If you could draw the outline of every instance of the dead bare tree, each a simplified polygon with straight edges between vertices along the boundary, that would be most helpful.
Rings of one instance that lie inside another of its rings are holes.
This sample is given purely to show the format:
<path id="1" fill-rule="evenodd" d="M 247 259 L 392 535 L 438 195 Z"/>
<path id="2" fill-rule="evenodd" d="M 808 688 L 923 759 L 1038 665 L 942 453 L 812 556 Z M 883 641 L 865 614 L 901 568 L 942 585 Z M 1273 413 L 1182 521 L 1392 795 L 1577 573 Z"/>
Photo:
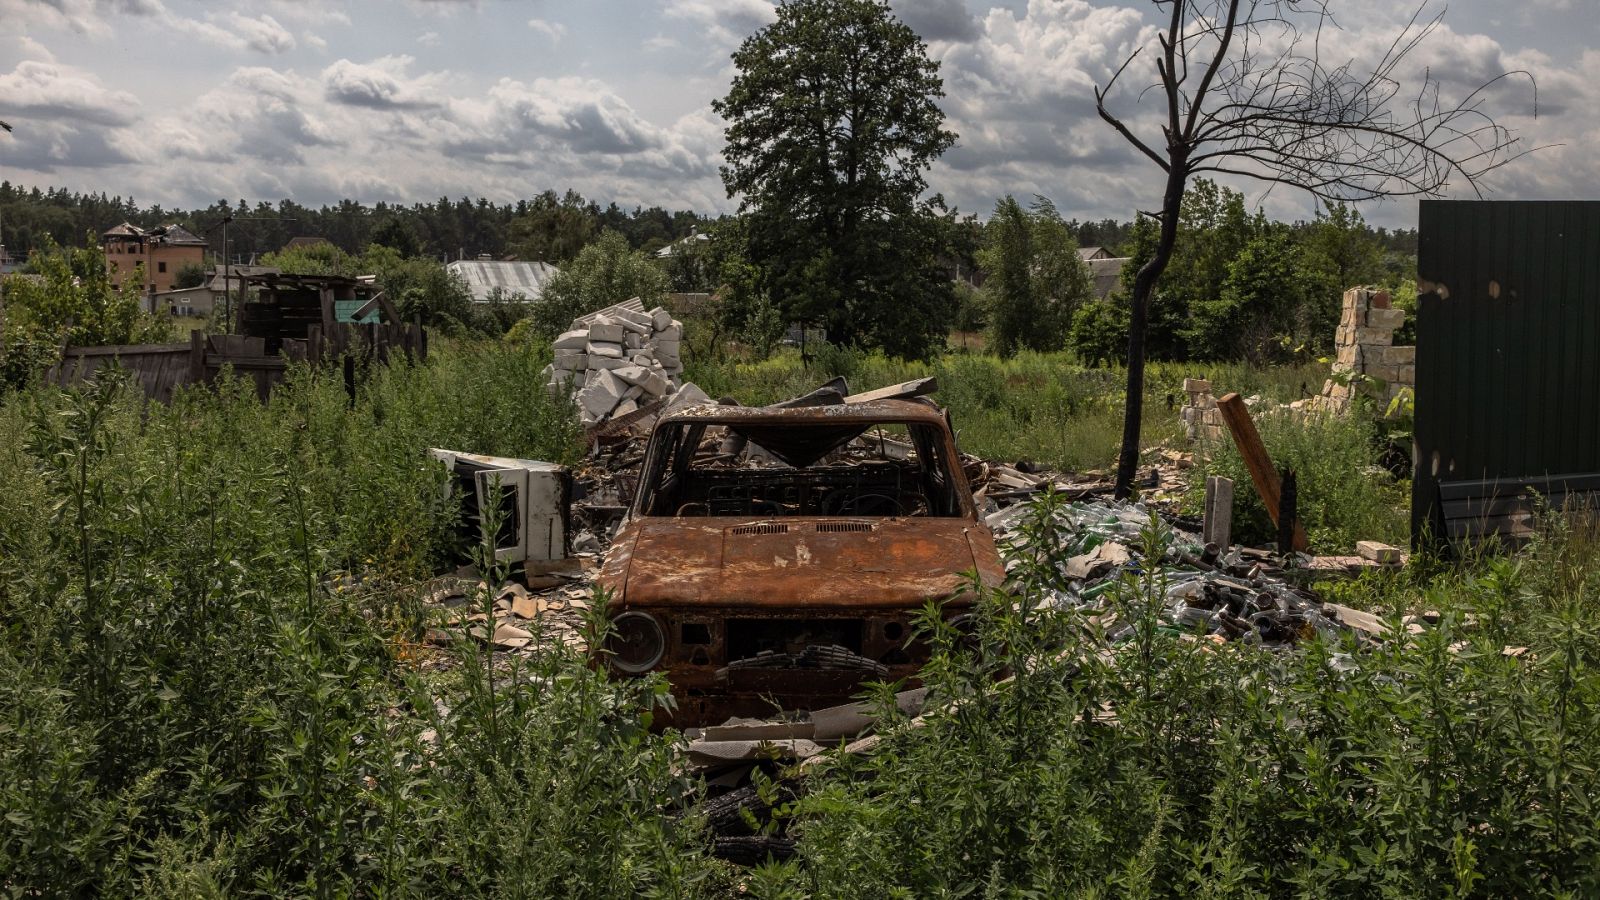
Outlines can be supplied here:
<path id="1" fill-rule="evenodd" d="M 1138 461 L 1144 380 L 1144 345 L 1149 299 L 1173 252 L 1183 196 L 1191 176 L 1209 171 L 1293 187 L 1330 200 L 1356 201 L 1386 197 L 1433 195 L 1461 185 L 1478 192 L 1480 178 L 1519 155 L 1518 138 L 1486 109 L 1489 87 L 1517 73 L 1502 73 L 1455 102 L 1444 100 L 1440 83 L 1425 71 L 1415 96 L 1401 97 L 1401 77 L 1404 60 L 1441 24 L 1438 15 L 1424 21 L 1424 1 L 1376 62 L 1365 66 L 1352 59 L 1331 66 L 1323 60 L 1323 38 L 1337 31 L 1328 0 L 1151 0 L 1168 13 L 1167 27 L 1157 35 L 1156 77 L 1137 96 L 1155 93 L 1164 101 L 1159 141 L 1139 136 L 1139 124 L 1112 113 L 1107 104 L 1113 90 L 1143 51 L 1136 50 L 1095 94 L 1099 115 L 1167 175 L 1159 212 L 1159 237 L 1154 256 L 1137 271 L 1131 301 L 1125 419 L 1116 482 L 1116 497 L 1130 495 Z"/>

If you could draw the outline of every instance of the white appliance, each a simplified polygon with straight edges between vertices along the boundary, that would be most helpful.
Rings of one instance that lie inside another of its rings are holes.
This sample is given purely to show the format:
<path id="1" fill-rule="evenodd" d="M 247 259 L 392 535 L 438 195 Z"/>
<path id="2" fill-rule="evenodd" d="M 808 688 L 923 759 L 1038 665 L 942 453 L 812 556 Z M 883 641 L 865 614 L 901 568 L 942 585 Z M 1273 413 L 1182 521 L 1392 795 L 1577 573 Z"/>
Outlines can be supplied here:
<path id="1" fill-rule="evenodd" d="M 446 484 L 445 497 L 463 505 L 463 521 L 474 544 L 482 540 L 482 511 L 492 500 L 494 487 L 498 482 L 505 519 L 495 537 L 496 560 L 522 564 L 530 574 L 568 557 L 570 506 L 572 479 L 568 468 L 551 462 L 491 456 L 434 448 L 429 453 L 452 473 Z"/>

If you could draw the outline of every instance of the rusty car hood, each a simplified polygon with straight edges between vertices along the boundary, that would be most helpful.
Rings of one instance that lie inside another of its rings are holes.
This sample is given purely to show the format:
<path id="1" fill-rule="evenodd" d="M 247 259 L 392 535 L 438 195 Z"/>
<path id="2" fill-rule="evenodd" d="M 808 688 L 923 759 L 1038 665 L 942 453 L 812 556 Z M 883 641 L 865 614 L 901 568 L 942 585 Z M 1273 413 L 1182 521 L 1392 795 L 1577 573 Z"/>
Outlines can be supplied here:
<path id="1" fill-rule="evenodd" d="M 628 606 L 782 606 L 852 608 L 910 608 L 961 593 L 968 583 L 965 573 L 977 569 L 986 585 L 999 586 L 1004 572 L 990 532 L 973 519 L 924 517 L 890 518 L 785 517 L 780 519 L 639 517 L 630 521 L 618 535 L 601 571 L 600 583 Z"/>

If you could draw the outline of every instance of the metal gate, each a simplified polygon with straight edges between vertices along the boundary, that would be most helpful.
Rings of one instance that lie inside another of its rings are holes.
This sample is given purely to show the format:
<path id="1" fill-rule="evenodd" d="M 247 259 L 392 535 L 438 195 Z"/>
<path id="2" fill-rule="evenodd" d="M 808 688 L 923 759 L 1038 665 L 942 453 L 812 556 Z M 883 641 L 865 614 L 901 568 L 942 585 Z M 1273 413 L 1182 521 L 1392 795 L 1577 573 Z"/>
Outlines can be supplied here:
<path id="1" fill-rule="evenodd" d="M 1600 488 L 1600 201 L 1422 201 L 1419 225 L 1413 532 L 1414 544 L 1429 536 L 1468 540 L 1491 535 L 1525 536 L 1539 495 L 1554 505 Z"/>

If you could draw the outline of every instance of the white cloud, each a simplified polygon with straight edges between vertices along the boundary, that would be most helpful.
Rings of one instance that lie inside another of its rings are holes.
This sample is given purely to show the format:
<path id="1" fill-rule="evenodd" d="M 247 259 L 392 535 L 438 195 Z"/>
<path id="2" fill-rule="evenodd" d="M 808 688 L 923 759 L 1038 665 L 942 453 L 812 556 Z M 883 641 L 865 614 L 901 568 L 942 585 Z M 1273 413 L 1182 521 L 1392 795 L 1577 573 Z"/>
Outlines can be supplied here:
<path id="1" fill-rule="evenodd" d="M 21 61 L 12 71 L 0 76 L 0 97 L 4 98 L 7 122 L 15 128 L 8 139 L 3 161 L 7 168 L 51 172 L 63 167 L 97 168 L 124 163 L 131 158 L 120 142 L 120 127 L 135 123 L 140 112 L 138 99 L 130 93 L 106 87 L 92 73 L 53 62 L 34 59 Z"/>
<path id="2" fill-rule="evenodd" d="M 335 103 L 377 109 L 417 109 L 438 105 L 430 96 L 437 89 L 442 76 L 430 74 L 412 78 L 406 72 L 414 61 L 412 57 L 402 55 L 382 57 L 364 65 L 341 58 L 322 72 L 325 97 Z"/>
<path id="3" fill-rule="evenodd" d="M 253 18 L 236 13 L 230 15 L 230 21 L 249 49 L 268 55 L 287 52 L 295 47 L 295 38 L 275 18 L 264 14 Z"/>
<path id="4" fill-rule="evenodd" d="M 38 0 L 0 0 L 0 21 L 19 33 L 31 27 L 47 29 L 60 29 L 97 37 L 109 35 L 110 31 L 95 0 L 51 0 L 45 3 Z"/>
<path id="5" fill-rule="evenodd" d="M 314 0 L 0 0 L 0 59 L 0 114 L 19 129 L 0 154 L 8 173 L 74 172 L 74 188 L 126 193 L 172 205 L 243 197 L 321 202 L 345 196 L 410 202 L 446 194 L 513 200 L 549 188 L 573 187 L 600 200 L 728 209 L 717 173 L 724 126 L 706 106 L 727 89 L 727 50 L 775 17 L 771 0 L 662 0 L 659 20 L 643 15 L 629 47 L 592 23 L 617 14 L 578 4 L 564 8 L 558 23 L 543 5 L 449 0 L 345 4 Z M 1161 174 L 1094 114 L 1092 91 L 1131 50 L 1154 37 L 1148 6 L 1128 0 L 1033 0 L 1025 5 L 987 0 L 892 0 L 897 14 L 927 39 L 947 85 L 941 105 L 960 141 L 930 173 L 931 186 L 965 210 L 987 213 L 1000 194 L 1051 196 L 1068 216 L 1125 216 L 1159 201 Z M 1404 73 L 1412 82 L 1424 69 L 1456 94 L 1505 69 L 1529 68 L 1539 79 L 1540 116 L 1531 117 L 1525 89 L 1513 83 L 1494 91 L 1492 109 L 1535 144 L 1563 145 L 1514 162 L 1489 179 L 1499 198 L 1592 195 L 1600 170 L 1600 51 L 1562 50 L 1557 40 L 1536 53 L 1482 24 L 1470 30 L 1439 29 Z M 1330 55 L 1380 53 L 1401 23 L 1385 0 L 1338 0 L 1343 31 L 1328 36 Z M 534 32 L 562 42 L 586 60 L 582 73 L 557 71 L 552 54 L 508 55 L 486 39 L 482 55 L 415 50 L 417 57 L 453 71 L 423 71 L 403 50 L 472 42 L 489 28 L 508 38 Z M 169 65 L 151 64 L 125 48 L 148 47 L 158 35 L 178 46 L 203 42 L 229 54 L 203 49 Z M 1141 128 L 1162 111 L 1134 91 L 1116 101 Z M 1304 215 L 1310 204 L 1282 188 L 1265 199 L 1272 214 Z M 1415 206 L 1396 203 L 1375 219 L 1408 220 Z M 229 71 L 250 53 L 274 63 Z M 1567 0 L 1530 0 L 1527 9 L 1555 9 Z M 91 41 L 100 60 L 86 63 L 78 45 Z M 1138 75 L 1152 71 L 1142 55 Z"/>
<path id="6" fill-rule="evenodd" d="M 106 87 L 96 76 L 83 70 L 46 61 L 24 60 L 9 73 L 0 76 L 0 94 L 13 124 L 34 120 L 78 122 L 103 126 L 126 125 L 136 120 L 139 102 L 131 93 Z"/>
<path id="7" fill-rule="evenodd" d="M 724 45 L 736 44 L 749 34 L 775 20 L 776 16 L 774 5 L 768 0 L 668 0 L 665 12 L 668 17 L 685 20 L 704 28 L 714 43 Z"/>
<path id="8" fill-rule="evenodd" d="M 527 23 L 529 28 L 548 37 L 554 41 L 558 41 L 565 37 L 567 30 L 563 24 L 554 22 L 539 18 L 532 18 Z"/>

